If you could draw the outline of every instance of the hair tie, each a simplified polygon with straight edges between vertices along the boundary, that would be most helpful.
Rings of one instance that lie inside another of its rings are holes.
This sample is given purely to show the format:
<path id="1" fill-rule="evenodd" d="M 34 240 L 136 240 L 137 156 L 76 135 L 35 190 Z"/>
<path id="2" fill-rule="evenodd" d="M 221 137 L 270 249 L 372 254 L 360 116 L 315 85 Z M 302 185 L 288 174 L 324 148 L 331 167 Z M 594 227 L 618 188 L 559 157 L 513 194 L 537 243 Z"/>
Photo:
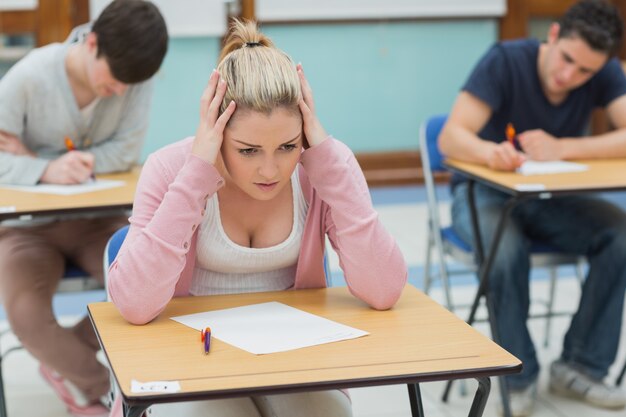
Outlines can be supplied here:
<path id="1" fill-rule="evenodd" d="M 261 44 L 262 43 L 254 41 L 256 42 L 245 42 L 242 47 L 252 47 L 261 46 Z"/>

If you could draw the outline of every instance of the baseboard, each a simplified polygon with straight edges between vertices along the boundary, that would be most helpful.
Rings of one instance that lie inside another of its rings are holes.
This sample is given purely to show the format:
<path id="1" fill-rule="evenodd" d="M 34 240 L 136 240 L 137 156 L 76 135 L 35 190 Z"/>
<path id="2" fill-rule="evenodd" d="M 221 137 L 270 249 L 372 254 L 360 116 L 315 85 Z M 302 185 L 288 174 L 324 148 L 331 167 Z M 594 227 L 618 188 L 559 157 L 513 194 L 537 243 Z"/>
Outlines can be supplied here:
<path id="1" fill-rule="evenodd" d="M 422 165 L 419 151 L 395 151 L 393 152 L 357 153 L 355 155 L 363 171 L 368 184 L 371 187 L 418 184 L 424 184 L 424 179 Z M 449 181 L 450 175 L 446 174 L 435 174 L 435 181 L 439 183 L 445 183 Z"/>

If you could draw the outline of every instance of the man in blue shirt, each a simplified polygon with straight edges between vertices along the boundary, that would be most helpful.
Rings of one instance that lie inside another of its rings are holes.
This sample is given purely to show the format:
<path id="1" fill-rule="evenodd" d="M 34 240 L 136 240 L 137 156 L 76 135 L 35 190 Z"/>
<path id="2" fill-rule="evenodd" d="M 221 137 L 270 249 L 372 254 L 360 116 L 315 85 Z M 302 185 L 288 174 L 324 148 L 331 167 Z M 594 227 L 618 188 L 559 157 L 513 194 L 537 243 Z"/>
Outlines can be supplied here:
<path id="1" fill-rule="evenodd" d="M 623 33 L 623 23 L 615 8 L 604 1 L 585 0 L 572 6 L 559 22 L 551 24 L 546 44 L 531 39 L 502 42 L 492 47 L 476 66 L 458 97 L 439 138 L 439 145 L 443 153 L 451 158 L 485 165 L 495 170 L 514 171 L 526 160 L 557 160 L 626 157 L 626 79 L 618 61 L 612 57 L 618 49 Z M 524 362 L 523 373 L 506 378 L 511 394 L 511 410 L 514 416 L 528 415 L 532 412 L 536 394 L 539 367 L 534 346 L 526 325 L 529 305 L 529 243 L 531 239 L 544 241 L 565 252 L 586 255 L 590 266 L 578 310 L 565 337 L 561 357 L 552 364 L 550 371 L 550 389 L 553 393 L 580 399 L 598 407 L 620 409 L 626 405 L 625 393 L 602 383 L 617 354 L 626 284 L 626 212 L 599 198 L 580 195 L 522 202 L 512 212 L 501 240 L 489 279 L 489 294 L 495 306 L 500 344 Z M 490 247 L 501 211 L 509 196 L 486 186 L 476 183 L 475 194 L 481 235 L 486 249 Z M 467 195 L 468 183 L 457 175 L 452 182 L 453 197 L 452 214 L 454 228 L 469 244 L 473 241 Z M 592 110 L 603 106 L 616 130 L 596 137 L 586 133 Z M 518 147 L 506 140 L 506 127 L 510 122 L 518 130 Z"/>

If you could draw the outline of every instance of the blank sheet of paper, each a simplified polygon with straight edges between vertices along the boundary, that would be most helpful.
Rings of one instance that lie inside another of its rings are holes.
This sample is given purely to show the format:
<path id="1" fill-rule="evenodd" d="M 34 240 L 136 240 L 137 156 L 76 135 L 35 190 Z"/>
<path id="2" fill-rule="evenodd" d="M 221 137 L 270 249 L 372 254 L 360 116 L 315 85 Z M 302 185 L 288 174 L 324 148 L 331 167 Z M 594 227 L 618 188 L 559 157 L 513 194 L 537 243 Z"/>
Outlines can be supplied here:
<path id="1" fill-rule="evenodd" d="M 575 172 L 580 172 L 588 170 L 588 166 L 583 164 L 565 161 L 525 161 L 517 170 L 517 172 L 523 175 L 532 175 L 551 174 Z"/>
<path id="2" fill-rule="evenodd" d="M 236 347 L 254 354 L 265 354 L 285 351 L 322 344 L 361 337 L 369 333 L 303 311 L 278 302 L 269 302 L 233 308 L 206 312 L 182 316 L 172 317 L 171 319 L 199 331 L 210 326 L 212 336 Z"/>
<path id="3" fill-rule="evenodd" d="M 69 185 L 41 184 L 30 186 L 1 185 L 0 188 L 2 188 L 35 193 L 40 193 L 60 195 L 72 195 L 86 193 L 123 186 L 125 183 L 124 181 L 97 179 L 94 181 L 89 181 L 83 184 Z"/>

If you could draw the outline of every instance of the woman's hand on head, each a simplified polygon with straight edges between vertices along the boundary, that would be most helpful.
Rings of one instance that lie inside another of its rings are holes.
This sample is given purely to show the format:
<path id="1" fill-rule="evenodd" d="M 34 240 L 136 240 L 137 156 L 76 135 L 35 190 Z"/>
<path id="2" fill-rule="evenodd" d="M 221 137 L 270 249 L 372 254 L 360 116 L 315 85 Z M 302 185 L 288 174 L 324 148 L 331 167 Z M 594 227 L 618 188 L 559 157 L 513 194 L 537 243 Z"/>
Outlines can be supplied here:
<path id="1" fill-rule="evenodd" d="M 297 71 L 300 81 L 302 93 L 302 97 L 299 103 L 300 110 L 303 118 L 303 129 L 309 148 L 317 145 L 324 141 L 328 136 L 325 130 L 319 121 L 315 113 L 315 109 L 312 91 L 308 82 L 304 74 L 302 64 L 297 64 Z"/>
<path id="2" fill-rule="evenodd" d="M 236 106 L 234 101 L 231 102 L 223 113 L 219 116 L 219 109 L 227 89 L 226 81 L 221 80 L 218 72 L 214 70 L 211 75 L 207 86 L 202 95 L 200 106 L 200 121 L 196 133 L 192 148 L 192 153 L 214 165 L 220 152 L 223 139 L 224 130 L 227 124 L 235 110 Z"/>

